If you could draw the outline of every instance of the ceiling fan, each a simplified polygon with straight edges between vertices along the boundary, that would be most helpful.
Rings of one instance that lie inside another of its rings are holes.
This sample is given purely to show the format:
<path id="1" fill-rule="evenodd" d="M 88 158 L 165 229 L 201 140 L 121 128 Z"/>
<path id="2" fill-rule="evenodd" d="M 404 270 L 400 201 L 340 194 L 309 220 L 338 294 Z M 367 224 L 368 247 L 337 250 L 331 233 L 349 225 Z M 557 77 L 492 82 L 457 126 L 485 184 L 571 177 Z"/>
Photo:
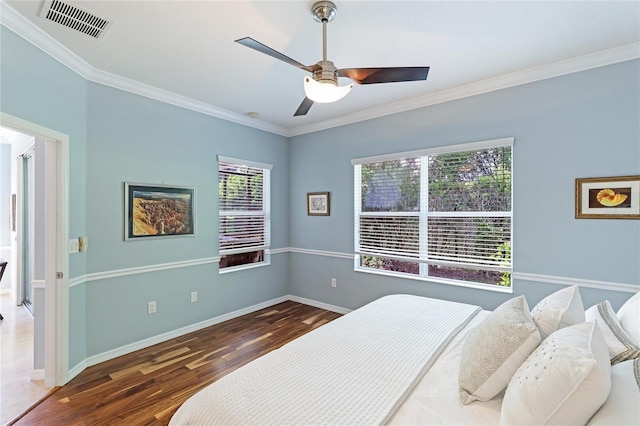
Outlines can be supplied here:
<path id="1" fill-rule="evenodd" d="M 234 41 L 236 42 L 311 73 L 313 75 L 304 77 L 305 98 L 295 112 L 294 116 L 306 115 L 314 102 L 327 103 L 337 101 L 346 95 L 351 89 L 353 84 L 346 86 L 338 86 L 338 77 L 347 77 L 359 84 L 371 84 L 410 81 L 426 80 L 430 67 L 397 67 L 375 68 L 353 68 L 337 69 L 331 61 L 327 60 L 327 23 L 334 19 L 337 11 L 336 5 L 330 1 L 318 1 L 312 7 L 312 14 L 315 20 L 323 24 L 323 59 L 315 64 L 307 66 L 249 37 L 242 38 Z"/>

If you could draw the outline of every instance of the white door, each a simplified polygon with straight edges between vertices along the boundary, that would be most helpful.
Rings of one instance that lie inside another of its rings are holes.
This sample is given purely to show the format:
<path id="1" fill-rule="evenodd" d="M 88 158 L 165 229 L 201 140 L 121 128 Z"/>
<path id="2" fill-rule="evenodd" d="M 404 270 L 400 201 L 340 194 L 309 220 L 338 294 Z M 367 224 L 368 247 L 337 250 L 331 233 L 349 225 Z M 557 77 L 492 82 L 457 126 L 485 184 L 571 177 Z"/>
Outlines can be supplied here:
<path id="1" fill-rule="evenodd" d="M 42 141 L 42 149 L 37 156 L 42 174 L 36 177 L 40 184 L 42 206 L 34 208 L 36 228 L 37 232 L 33 233 L 38 244 L 31 244 L 34 248 L 39 247 L 34 258 L 44 260 L 36 263 L 36 276 L 43 278 L 38 283 L 40 299 L 34 301 L 33 306 L 39 308 L 42 302 L 39 318 L 37 308 L 35 314 L 35 329 L 40 324 L 42 335 L 44 355 L 44 373 L 45 386 L 51 387 L 65 384 L 69 380 L 68 327 L 69 302 L 68 281 L 69 261 L 68 256 L 69 136 L 55 130 L 0 112 L 0 125 L 36 137 L 36 147 L 38 138 Z"/>

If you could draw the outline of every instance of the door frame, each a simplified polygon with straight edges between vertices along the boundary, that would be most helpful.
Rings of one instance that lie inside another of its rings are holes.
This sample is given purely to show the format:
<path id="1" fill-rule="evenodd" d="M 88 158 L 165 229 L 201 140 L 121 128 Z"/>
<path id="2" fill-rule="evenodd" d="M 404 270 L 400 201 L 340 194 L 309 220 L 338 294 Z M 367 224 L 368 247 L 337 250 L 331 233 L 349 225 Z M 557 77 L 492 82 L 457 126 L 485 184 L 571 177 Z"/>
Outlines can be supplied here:
<path id="1" fill-rule="evenodd" d="M 45 212 L 44 227 L 45 231 L 45 260 L 44 365 L 45 369 L 44 376 L 46 387 L 60 386 L 68 382 L 69 358 L 69 259 L 68 255 L 69 199 L 69 135 L 5 113 L 0 112 L 0 125 L 4 126 L 25 134 L 46 139 L 44 153 L 42 160 L 45 168 L 44 200 Z M 59 272 L 62 276 L 58 277 Z"/>
<path id="2" fill-rule="evenodd" d="M 21 219 L 16 220 L 16 256 L 14 267 L 16 277 L 15 300 L 15 304 L 19 305 L 23 303 L 25 298 L 29 298 L 30 304 L 32 301 L 34 273 L 33 256 L 33 249 L 34 229 L 29 229 L 29 235 L 30 241 L 25 242 L 24 236 L 25 228 L 29 228 L 30 224 L 30 219 L 25 220 L 25 170 L 24 166 L 25 162 L 24 155 L 30 153 L 33 161 L 32 165 L 32 171 L 35 172 L 33 168 L 37 163 L 35 159 L 35 137 L 32 137 L 31 142 L 20 150 L 18 155 L 15 159 L 16 173 L 17 182 L 16 217 Z M 28 274 L 25 274 L 24 255 L 25 243 L 31 250 L 28 266 L 30 270 Z M 28 276 L 30 283 L 31 294 L 25 295 L 24 283 Z M 33 209 L 36 205 L 33 204 L 29 213 L 34 214 Z M 33 306 L 28 307 L 33 315 Z M 36 196 L 27 191 L 30 197 Z M 35 178 L 31 175 L 29 179 Z"/>

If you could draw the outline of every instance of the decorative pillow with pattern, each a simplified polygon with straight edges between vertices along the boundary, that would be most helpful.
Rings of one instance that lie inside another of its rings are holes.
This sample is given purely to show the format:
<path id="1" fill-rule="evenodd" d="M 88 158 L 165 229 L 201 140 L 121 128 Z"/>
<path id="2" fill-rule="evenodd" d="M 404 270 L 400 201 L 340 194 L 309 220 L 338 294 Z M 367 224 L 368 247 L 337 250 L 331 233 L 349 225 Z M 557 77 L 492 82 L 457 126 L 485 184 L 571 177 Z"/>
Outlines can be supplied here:
<path id="1" fill-rule="evenodd" d="M 458 381 L 461 400 L 465 405 L 477 400 L 487 401 L 493 398 L 504 389 L 519 366 L 539 344 L 541 340 L 540 334 L 531 317 L 525 296 L 518 296 L 507 301 L 494 310 L 483 322 L 470 332 L 463 347 Z"/>
<path id="2" fill-rule="evenodd" d="M 500 424 L 505 425 L 523 424 L 532 425 L 553 424 L 584 425 L 607 399 L 611 386 L 611 368 L 607 347 L 599 327 L 595 322 L 586 322 L 557 330 L 541 343 L 515 373 L 508 386 L 502 403 Z"/>
<path id="3" fill-rule="evenodd" d="M 578 286 L 573 286 L 560 290 L 548 296 L 538 303 L 531 312 L 532 317 L 534 322 L 540 331 L 541 336 L 543 340 L 552 333 L 561 328 L 584 322 L 585 320 L 584 308 Z"/>
<path id="4" fill-rule="evenodd" d="M 635 342 L 640 343 L 640 293 L 637 293 L 624 303 L 618 311 L 617 316 L 622 326 L 629 335 L 633 338 Z"/>
<path id="5" fill-rule="evenodd" d="M 610 359 L 612 365 L 628 360 L 631 360 L 640 357 L 640 346 L 621 325 L 609 301 L 605 301 L 591 307 L 585 313 L 586 320 L 591 321 L 596 320 L 602 332 L 609 351 Z"/>

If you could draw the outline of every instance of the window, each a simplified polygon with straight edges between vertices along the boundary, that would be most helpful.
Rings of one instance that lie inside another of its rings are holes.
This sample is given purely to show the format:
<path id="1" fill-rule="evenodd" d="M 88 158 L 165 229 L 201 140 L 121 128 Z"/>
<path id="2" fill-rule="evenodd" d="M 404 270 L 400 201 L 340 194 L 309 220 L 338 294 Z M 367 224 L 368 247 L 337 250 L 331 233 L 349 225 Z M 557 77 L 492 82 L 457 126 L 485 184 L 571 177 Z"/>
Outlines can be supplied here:
<path id="1" fill-rule="evenodd" d="M 512 198 L 512 152 L 513 138 L 354 160 L 355 268 L 360 271 L 381 273 L 475 286 L 511 286 Z"/>
<path id="2" fill-rule="evenodd" d="M 219 195 L 219 248 L 220 260 L 219 265 L 220 271 L 227 270 L 244 269 L 249 265 L 269 263 L 268 254 L 264 253 L 270 246 L 270 175 L 271 165 L 218 156 L 219 169 L 218 173 Z"/>

